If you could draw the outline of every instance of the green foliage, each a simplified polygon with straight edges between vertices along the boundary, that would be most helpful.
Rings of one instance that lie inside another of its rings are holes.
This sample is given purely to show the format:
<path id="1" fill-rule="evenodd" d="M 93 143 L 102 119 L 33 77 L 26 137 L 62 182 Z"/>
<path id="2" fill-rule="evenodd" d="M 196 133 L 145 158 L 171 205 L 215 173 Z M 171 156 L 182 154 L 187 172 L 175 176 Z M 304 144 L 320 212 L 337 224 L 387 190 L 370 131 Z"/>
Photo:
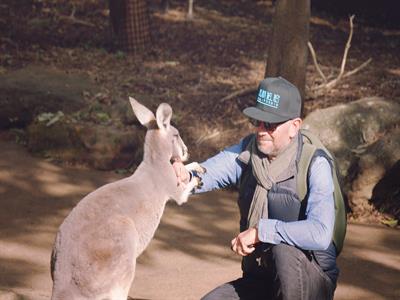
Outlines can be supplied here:
<path id="1" fill-rule="evenodd" d="M 393 228 L 397 226 L 398 224 L 398 220 L 396 219 L 390 218 L 388 219 L 382 220 L 382 224 L 386 225 Z"/>
<path id="2" fill-rule="evenodd" d="M 37 116 L 37 120 L 42 123 L 45 122 L 46 122 L 46 126 L 48 127 L 56 123 L 62 119 L 63 119 L 64 115 L 65 114 L 61 111 L 56 112 L 58 113 L 45 112 L 47 113 L 41 113 L 41 114 Z"/>
<path id="3" fill-rule="evenodd" d="M 128 169 L 115 169 L 114 171 L 116 174 L 125 175 L 129 173 L 130 173 L 132 172 Z"/>
<path id="4" fill-rule="evenodd" d="M 15 142 L 18 144 L 25 145 L 23 146 L 27 145 L 27 139 L 26 132 L 22 129 L 14 128 L 9 131 L 14 135 L 15 139 Z"/>
<path id="5" fill-rule="evenodd" d="M 80 121 L 88 119 L 89 115 L 89 113 L 85 110 L 81 110 L 73 114 L 73 119 Z"/>
<path id="6" fill-rule="evenodd" d="M 121 51 L 117 51 L 115 54 L 115 56 L 117 59 L 121 59 L 121 60 L 125 58 L 126 58 L 126 53 Z"/>
<path id="7" fill-rule="evenodd" d="M 103 107 L 102 106 L 99 102 L 96 101 L 92 103 L 89 109 L 91 113 L 92 112 L 101 112 L 103 111 Z"/>
<path id="8" fill-rule="evenodd" d="M 105 112 L 97 112 L 96 115 L 97 120 L 102 123 L 107 123 L 111 120 L 109 115 Z"/>

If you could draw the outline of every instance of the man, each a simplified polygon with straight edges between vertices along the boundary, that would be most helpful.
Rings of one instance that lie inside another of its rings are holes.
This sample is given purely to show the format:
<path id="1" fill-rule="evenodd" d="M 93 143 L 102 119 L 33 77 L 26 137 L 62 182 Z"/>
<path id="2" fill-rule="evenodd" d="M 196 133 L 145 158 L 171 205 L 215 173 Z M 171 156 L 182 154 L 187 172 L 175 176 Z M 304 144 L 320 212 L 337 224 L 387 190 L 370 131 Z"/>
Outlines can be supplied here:
<path id="1" fill-rule="evenodd" d="M 255 126 L 255 133 L 245 138 L 238 144 L 228 148 L 201 164 L 208 171 L 201 176 L 203 185 L 197 192 L 203 192 L 232 185 L 239 185 L 240 233 L 230 241 L 232 250 L 243 257 L 242 262 L 243 277 L 218 287 L 203 297 L 204 300 L 228 299 L 332 299 L 339 271 L 336 264 L 337 251 L 333 242 L 333 234 L 335 222 L 335 207 L 333 193 L 334 189 L 331 165 L 324 153 L 314 156 L 308 170 L 308 193 L 305 200 L 300 201 L 297 193 L 296 184 L 299 160 L 303 146 L 303 138 L 300 129 L 302 122 L 300 117 L 301 109 L 301 98 L 297 88 L 282 77 L 265 79 L 260 83 L 255 106 L 246 108 L 243 113 L 251 119 Z M 174 166 L 179 182 L 187 182 L 190 177 L 198 174 L 189 174 L 180 162 L 175 162 Z"/>

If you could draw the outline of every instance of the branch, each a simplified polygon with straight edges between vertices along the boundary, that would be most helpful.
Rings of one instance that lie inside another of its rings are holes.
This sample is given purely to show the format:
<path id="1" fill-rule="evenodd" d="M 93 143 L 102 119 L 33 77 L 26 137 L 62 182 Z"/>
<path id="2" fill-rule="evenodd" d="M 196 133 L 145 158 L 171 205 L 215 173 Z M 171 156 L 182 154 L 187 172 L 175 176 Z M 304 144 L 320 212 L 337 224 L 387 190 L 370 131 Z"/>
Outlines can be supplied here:
<path id="1" fill-rule="evenodd" d="M 349 20 L 350 24 L 350 31 L 349 35 L 344 52 L 341 68 L 339 75 L 337 78 L 339 80 L 342 76 L 344 73 L 346 63 L 348 52 L 351 46 L 351 42 L 353 34 L 353 23 L 354 15 L 352 15 Z"/>
<path id="2" fill-rule="evenodd" d="M 77 24 L 89 27 L 95 27 L 95 25 L 93 23 L 77 19 L 74 17 L 68 16 L 64 16 L 60 15 L 57 17 L 61 20 L 69 22 L 73 24 Z"/>
<path id="3" fill-rule="evenodd" d="M 313 59 L 314 65 L 319 74 L 322 78 L 325 84 L 327 82 L 327 78 L 326 77 L 323 73 L 318 64 L 316 54 L 312 45 L 311 42 L 308 42 L 307 44 L 310 51 Z"/>
<path id="4" fill-rule="evenodd" d="M 350 76 L 356 73 L 368 65 L 372 60 L 372 58 L 369 58 L 368 60 L 363 63 L 358 67 L 354 69 L 353 70 L 348 72 L 343 75 L 343 78 Z"/>
<path id="5" fill-rule="evenodd" d="M 70 18 L 74 19 L 75 17 L 76 10 L 76 6 L 73 4 L 72 3 L 73 8 L 72 6 L 72 11 L 70 15 Z"/>
<path id="6" fill-rule="evenodd" d="M 257 91 L 258 88 L 256 87 L 249 87 L 251 88 L 247 88 L 239 90 L 230 94 L 226 96 L 219 101 L 224 102 L 233 98 L 246 95 L 254 92 Z"/>
<path id="7" fill-rule="evenodd" d="M 323 79 L 324 83 L 311 89 L 311 91 L 316 91 L 324 89 L 328 90 L 332 88 L 343 78 L 353 75 L 359 71 L 367 66 L 373 59 L 370 58 L 359 66 L 351 71 L 345 73 L 345 67 L 347 59 L 348 52 L 351 46 L 351 42 L 353 34 L 353 23 L 354 15 L 352 15 L 349 20 L 350 24 L 350 31 L 348 39 L 345 48 L 341 65 L 340 71 L 337 77 L 331 81 L 327 82 L 325 76 L 320 69 L 318 64 L 314 50 L 310 42 L 308 42 L 308 46 L 313 57 L 314 64 L 318 72 Z"/>
<path id="8" fill-rule="evenodd" d="M 94 27 L 96 26 L 92 23 L 87 21 L 80 20 L 75 17 L 76 9 L 75 5 L 73 5 L 72 11 L 70 15 L 69 16 L 65 16 L 60 14 L 56 11 L 55 13 L 56 17 L 60 20 L 66 21 L 73 24 L 77 24 L 89 27 Z"/>
<path id="9" fill-rule="evenodd" d="M 312 91 L 317 91 L 323 89 L 324 89 L 328 90 L 334 87 L 340 80 L 340 79 L 348 77 L 355 74 L 368 65 L 372 60 L 372 58 L 369 58 L 369 59 L 356 68 L 348 72 L 341 76 L 341 78 L 338 77 L 325 84 L 320 85 L 316 87 L 312 88 Z"/>

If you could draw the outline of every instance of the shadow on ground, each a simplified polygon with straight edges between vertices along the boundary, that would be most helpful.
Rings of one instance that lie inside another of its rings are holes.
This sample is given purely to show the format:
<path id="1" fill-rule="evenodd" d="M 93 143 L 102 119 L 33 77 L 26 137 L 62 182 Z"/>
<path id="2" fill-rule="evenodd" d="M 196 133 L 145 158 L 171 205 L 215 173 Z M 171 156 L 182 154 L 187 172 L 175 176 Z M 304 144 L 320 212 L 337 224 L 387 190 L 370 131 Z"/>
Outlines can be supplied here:
<path id="1" fill-rule="evenodd" d="M 39 300 L 49 299 L 51 291 L 51 281 L 49 269 L 50 253 L 56 230 L 64 218 L 81 197 L 97 187 L 121 177 L 120 175 L 84 169 L 57 166 L 46 161 L 33 158 L 21 147 L 7 142 L 0 142 L 0 291 L 11 291 L 24 296 L 28 299 Z M 163 218 L 155 237 L 148 248 L 138 261 L 136 276 L 130 295 L 133 299 L 198 299 L 215 286 L 240 276 L 240 259 L 229 250 L 229 241 L 237 231 L 238 223 L 235 194 L 229 190 L 193 196 L 187 205 L 178 206 L 170 202 L 167 206 Z M 398 299 L 400 295 L 400 259 L 398 255 L 400 248 L 399 230 L 363 225 L 350 224 L 344 250 L 339 260 L 341 275 L 335 299 Z"/>

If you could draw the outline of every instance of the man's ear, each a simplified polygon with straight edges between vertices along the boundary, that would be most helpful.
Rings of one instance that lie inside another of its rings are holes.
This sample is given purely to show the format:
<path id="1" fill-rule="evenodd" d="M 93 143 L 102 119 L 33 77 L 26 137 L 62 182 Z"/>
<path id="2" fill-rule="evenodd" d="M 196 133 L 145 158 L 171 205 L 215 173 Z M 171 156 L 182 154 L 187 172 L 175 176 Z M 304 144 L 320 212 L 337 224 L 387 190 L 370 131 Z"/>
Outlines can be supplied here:
<path id="1" fill-rule="evenodd" d="M 296 118 L 292 120 L 289 130 L 289 134 L 290 138 L 294 138 L 296 136 L 300 129 L 302 124 L 302 119 L 300 118 Z"/>

